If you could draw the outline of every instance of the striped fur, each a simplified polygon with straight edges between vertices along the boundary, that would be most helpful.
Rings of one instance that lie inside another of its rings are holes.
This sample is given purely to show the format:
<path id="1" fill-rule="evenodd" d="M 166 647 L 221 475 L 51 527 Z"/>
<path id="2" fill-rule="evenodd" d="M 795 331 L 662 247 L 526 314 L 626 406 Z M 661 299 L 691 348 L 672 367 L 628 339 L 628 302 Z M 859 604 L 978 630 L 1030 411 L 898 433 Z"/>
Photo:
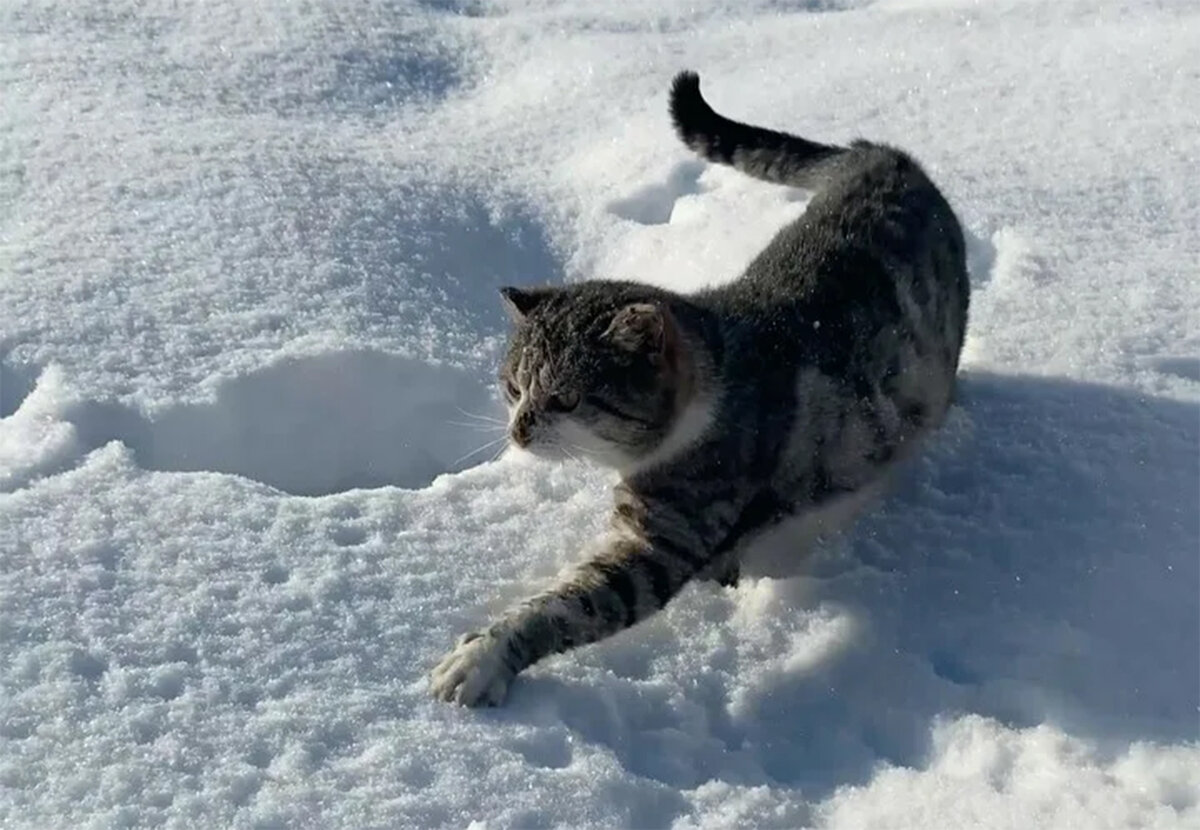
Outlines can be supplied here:
<path id="1" fill-rule="evenodd" d="M 559 288 L 505 289 L 504 296 L 516 325 L 501 375 L 509 402 L 512 444 L 548 458 L 585 455 L 620 472 L 610 530 L 570 573 L 481 632 L 466 636 L 433 671 L 431 689 L 438 698 L 470 705 L 502 702 L 513 676 L 542 657 L 606 638 L 657 612 L 692 578 L 733 582 L 747 542 L 792 516 L 821 524 L 858 506 L 892 466 L 941 420 L 951 400 L 966 323 L 968 288 L 962 232 L 950 206 L 914 160 L 900 150 L 859 140 L 845 149 L 739 123 L 720 116 L 702 99 L 697 75 L 682 72 L 672 85 L 670 110 L 678 135 L 695 153 L 767 181 L 816 189 L 804 216 L 779 232 L 736 281 L 687 297 L 636 282 L 590 282 Z"/>

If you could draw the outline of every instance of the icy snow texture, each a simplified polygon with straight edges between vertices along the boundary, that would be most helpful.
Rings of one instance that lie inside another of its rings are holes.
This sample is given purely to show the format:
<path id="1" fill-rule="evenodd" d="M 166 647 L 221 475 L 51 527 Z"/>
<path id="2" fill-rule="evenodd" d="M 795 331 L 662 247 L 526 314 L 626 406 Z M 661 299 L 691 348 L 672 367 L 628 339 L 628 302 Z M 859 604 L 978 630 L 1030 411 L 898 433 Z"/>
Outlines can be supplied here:
<path id="1" fill-rule="evenodd" d="M 3 827 L 570 827 L 1091 828 L 1200 826 L 1200 481 L 1199 189 L 1200 7 L 1186 2 L 725 1 L 202 2 L 43 1 L 0 7 L 0 819 Z M 657 619 L 603 644 L 549 661 L 516 680 L 506 709 L 468 712 L 428 700 L 426 671 L 457 636 L 552 575 L 602 523 L 608 480 L 597 471 L 504 458 L 447 476 L 491 457 L 492 372 L 505 324 L 494 294 L 498 285 L 617 275 L 688 289 L 730 277 L 803 203 L 803 195 L 697 163 L 671 137 L 663 104 L 672 72 L 698 68 L 713 103 L 734 115 L 837 142 L 864 135 L 912 148 L 946 190 L 968 226 L 976 288 L 961 398 L 946 428 L 853 533 L 828 542 L 790 579 L 747 578 L 736 590 L 694 585 Z"/>

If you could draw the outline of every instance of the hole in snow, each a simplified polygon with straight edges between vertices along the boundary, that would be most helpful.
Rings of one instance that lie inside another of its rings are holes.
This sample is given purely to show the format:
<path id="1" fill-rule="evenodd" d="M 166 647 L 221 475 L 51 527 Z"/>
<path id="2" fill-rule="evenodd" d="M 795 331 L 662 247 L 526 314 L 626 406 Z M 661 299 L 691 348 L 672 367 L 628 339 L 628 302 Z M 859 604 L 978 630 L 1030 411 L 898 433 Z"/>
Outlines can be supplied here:
<path id="1" fill-rule="evenodd" d="M 330 537 L 335 544 L 342 547 L 349 547 L 361 545 L 367 540 L 368 536 L 367 532 L 363 529 L 351 526 L 340 526 L 333 529 L 330 533 Z"/>
<path id="2" fill-rule="evenodd" d="M 264 570 L 261 577 L 263 582 L 270 585 L 277 585 L 286 582 L 290 577 L 290 573 L 287 568 L 277 564 L 270 566 Z"/>
<path id="3" fill-rule="evenodd" d="M 0 418 L 8 417 L 15 413 L 34 387 L 38 372 L 29 367 L 12 367 L 0 362 Z"/>
<path id="4" fill-rule="evenodd" d="M 573 759 L 573 752 L 570 744 L 561 733 L 554 732 L 520 739 L 513 743 L 512 748 L 522 756 L 529 765 L 546 769 L 560 769 L 569 766 Z"/>
<path id="5" fill-rule="evenodd" d="M 241 475 L 297 495 L 322 495 L 349 489 L 395 485 L 412 488 L 425 486 L 441 473 L 460 470 L 488 459 L 502 444 L 474 453 L 481 445 L 504 434 L 499 422 L 493 425 L 478 418 L 502 418 L 489 384 L 470 372 L 373 351 L 352 351 L 283 360 L 257 372 L 221 383 L 213 402 L 170 407 L 148 418 L 132 408 L 114 404 L 85 403 L 69 414 L 82 440 L 93 447 L 115 438 L 129 445 L 143 468 L 164 471 L 212 471 Z"/>
<path id="6" fill-rule="evenodd" d="M 972 287 L 978 289 L 985 285 L 991 276 L 997 255 L 997 236 L 985 237 L 976 234 L 972 229 L 964 227 L 963 232 L 966 251 L 967 268 Z"/>
<path id="7" fill-rule="evenodd" d="M 71 673 L 87 680 L 97 680 L 107 671 L 108 665 L 104 659 L 80 649 L 76 649 L 71 654 L 68 661 L 68 667 Z"/>
<path id="8" fill-rule="evenodd" d="M 646 225 L 667 224 L 670 220 L 677 200 L 684 196 L 700 193 L 699 179 L 706 166 L 702 161 L 688 161 L 676 164 L 662 184 L 650 184 L 642 187 L 626 198 L 611 202 L 608 207 L 609 211 L 618 217 Z"/>

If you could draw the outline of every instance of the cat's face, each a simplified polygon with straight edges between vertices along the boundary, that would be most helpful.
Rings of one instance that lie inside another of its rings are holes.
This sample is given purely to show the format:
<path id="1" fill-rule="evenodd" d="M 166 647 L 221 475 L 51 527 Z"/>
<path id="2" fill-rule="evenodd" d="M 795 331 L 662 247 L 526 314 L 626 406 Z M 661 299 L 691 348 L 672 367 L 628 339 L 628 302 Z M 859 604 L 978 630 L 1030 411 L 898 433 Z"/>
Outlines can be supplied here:
<path id="1" fill-rule="evenodd" d="M 541 289 L 503 289 L 503 296 L 516 325 L 499 378 L 509 413 L 509 443 L 541 457 L 587 459 L 618 469 L 629 467 L 653 450 L 667 433 L 676 415 L 679 384 L 679 335 L 669 311 L 657 302 L 629 302 L 592 286 L 585 288 Z"/>

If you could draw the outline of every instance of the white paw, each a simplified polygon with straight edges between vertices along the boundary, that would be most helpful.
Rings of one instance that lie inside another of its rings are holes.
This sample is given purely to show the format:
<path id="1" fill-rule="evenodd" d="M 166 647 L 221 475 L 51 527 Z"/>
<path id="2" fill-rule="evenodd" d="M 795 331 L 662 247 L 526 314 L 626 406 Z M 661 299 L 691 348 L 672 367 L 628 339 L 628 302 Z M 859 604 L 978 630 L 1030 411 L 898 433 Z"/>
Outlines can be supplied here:
<path id="1" fill-rule="evenodd" d="M 431 672 L 430 692 L 438 699 L 467 706 L 498 705 L 504 701 L 509 684 L 515 673 L 504 661 L 508 641 L 487 632 L 464 635 L 456 645 Z"/>

